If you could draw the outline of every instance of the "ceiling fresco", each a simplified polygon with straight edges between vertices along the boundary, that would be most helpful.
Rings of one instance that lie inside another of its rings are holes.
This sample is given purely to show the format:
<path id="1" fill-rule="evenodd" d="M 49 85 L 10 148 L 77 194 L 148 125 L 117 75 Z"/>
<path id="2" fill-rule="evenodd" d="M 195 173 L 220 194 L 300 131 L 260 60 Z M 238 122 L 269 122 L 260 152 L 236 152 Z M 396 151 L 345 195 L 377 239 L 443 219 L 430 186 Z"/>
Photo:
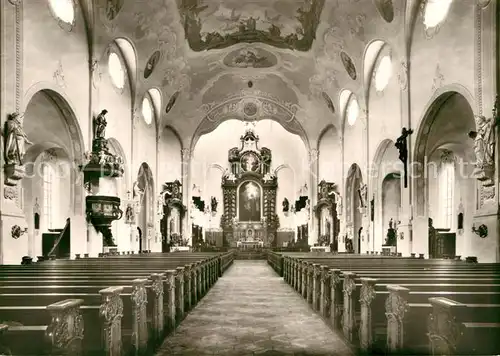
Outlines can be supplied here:
<path id="1" fill-rule="evenodd" d="M 270 52 L 262 49 L 256 48 L 246 48 L 232 52 L 225 57 L 223 61 L 225 65 L 229 67 L 242 68 L 267 68 L 275 66 L 278 62 L 276 56 Z"/>
<path id="2" fill-rule="evenodd" d="M 251 1 L 231 0 L 178 0 L 178 7 L 187 42 L 193 51 L 200 51 L 225 48 L 238 43 L 252 43 L 259 42 L 282 48 L 304 51 L 309 51 L 315 39 L 316 32 L 325 0 L 255 0 Z"/>

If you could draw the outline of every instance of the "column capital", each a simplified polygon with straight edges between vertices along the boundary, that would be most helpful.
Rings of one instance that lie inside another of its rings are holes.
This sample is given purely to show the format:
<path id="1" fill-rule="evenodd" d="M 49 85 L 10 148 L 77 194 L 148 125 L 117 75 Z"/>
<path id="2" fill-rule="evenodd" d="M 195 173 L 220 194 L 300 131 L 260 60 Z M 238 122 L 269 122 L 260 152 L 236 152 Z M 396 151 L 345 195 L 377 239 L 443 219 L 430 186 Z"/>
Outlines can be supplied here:
<path id="1" fill-rule="evenodd" d="M 181 149 L 181 157 L 183 162 L 185 162 L 191 159 L 191 155 L 192 153 L 190 149 L 188 148 L 185 148 Z"/>
<path id="2" fill-rule="evenodd" d="M 309 150 L 309 162 L 314 162 L 318 160 L 319 154 L 319 150 L 315 148 L 313 148 Z"/>

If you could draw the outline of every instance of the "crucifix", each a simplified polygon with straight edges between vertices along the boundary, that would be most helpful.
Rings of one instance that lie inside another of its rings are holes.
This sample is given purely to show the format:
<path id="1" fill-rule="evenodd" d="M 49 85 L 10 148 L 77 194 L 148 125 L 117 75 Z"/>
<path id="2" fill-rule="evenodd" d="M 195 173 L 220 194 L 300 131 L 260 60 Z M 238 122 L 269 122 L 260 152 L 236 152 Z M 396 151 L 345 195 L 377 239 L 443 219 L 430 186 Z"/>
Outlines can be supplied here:
<path id="1" fill-rule="evenodd" d="M 399 151 L 399 158 L 403 164 L 404 168 L 404 188 L 407 188 L 408 179 L 407 178 L 408 169 L 407 165 L 408 159 L 408 148 L 407 137 L 413 133 L 413 129 L 408 129 L 408 130 L 404 127 L 403 127 L 401 136 L 396 140 L 395 146 Z"/>

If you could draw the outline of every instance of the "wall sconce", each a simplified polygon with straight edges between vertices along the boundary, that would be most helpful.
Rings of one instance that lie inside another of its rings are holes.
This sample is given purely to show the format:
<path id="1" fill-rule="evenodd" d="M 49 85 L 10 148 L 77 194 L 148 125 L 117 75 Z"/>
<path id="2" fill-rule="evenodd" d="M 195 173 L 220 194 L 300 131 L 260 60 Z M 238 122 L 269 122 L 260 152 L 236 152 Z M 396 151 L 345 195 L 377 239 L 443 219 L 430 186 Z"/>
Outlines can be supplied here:
<path id="1" fill-rule="evenodd" d="M 21 229 L 19 225 L 14 225 L 13 227 L 12 225 L 11 234 L 12 238 L 16 239 L 20 238 L 23 234 L 27 233 L 28 229 L 27 227 L 23 230 Z"/>
<path id="2" fill-rule="evenodd" d="M 488 236 L 488 229 L 486 225 L 482 224 L 476 230 L 475 224 L 473 224 L 472 228 L 472 232 L 473 232 L 482 238 L 484 238 Z"/>

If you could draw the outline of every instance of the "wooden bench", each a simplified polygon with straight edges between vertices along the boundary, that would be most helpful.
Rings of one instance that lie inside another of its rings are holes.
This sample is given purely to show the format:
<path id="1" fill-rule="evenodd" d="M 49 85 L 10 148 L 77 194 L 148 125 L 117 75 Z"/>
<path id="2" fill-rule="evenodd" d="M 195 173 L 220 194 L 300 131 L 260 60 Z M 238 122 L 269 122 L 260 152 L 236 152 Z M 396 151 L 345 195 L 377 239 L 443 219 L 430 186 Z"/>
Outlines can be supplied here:
<path id="1" fill-rule="evenodd" d="M 76 261 L 49 261 L 29 266 L 6 266 L 0 269 L 0 320 L 11 320 L 3 332 L 3 346 L 11 349 L 16 354 L 41 354 L 59 352 L 72 354 L 74 350 L 84 350 L 86 354 L 101 354 L 118 355 L 124 352 L 138 354 L 150 353 L 167 331 L 171 331 L 184 315 L 203 295 L 232 262 L 232 253 L 219 254 L 190 254 L 183 257 L 167 255 L 150 257 L 153 253 L 130 260 L 122 255 L 96 259 L 83 259 Z M 55 325 L 62 322 L 73 323 L 71 328 Z M 71 330 L 62 334 L 50 330 Z M 25 343 L 26 337 L 34 342 Z M 80 340 L 81 342 L 67 341 L 71 339 Z M 81 328 L 83 337 L 78 333 Z"/>
<path id="2" fill-rule="evenodd" d="M 493 332 L 497 326 L 500 302 L 498 265 L 472 265 L 459 262 L 378 257 L 372 258 L 342 258 L 307 257 L 301 253 L 301 259 L 290 256 L 273 256 L 269 258 L 269 264 L 282 273 L 286 281 L 307 299 L 311 306 L 335 327 L 341 328 L 345 338 L 365 352 L 418 353 L 427 354 L 434 349 L 426 334 L 427 317 L 434 308 L 429 298 L 438 297 L 445 297 L 458 299 L 476 313 L 463 322 L 471 336 L 475 327 Z M 435 281 L 436 276 L 449 282 L 443 285 L 442 281 Z M 421 280 L 415 282 L 415 277 Z"/>

